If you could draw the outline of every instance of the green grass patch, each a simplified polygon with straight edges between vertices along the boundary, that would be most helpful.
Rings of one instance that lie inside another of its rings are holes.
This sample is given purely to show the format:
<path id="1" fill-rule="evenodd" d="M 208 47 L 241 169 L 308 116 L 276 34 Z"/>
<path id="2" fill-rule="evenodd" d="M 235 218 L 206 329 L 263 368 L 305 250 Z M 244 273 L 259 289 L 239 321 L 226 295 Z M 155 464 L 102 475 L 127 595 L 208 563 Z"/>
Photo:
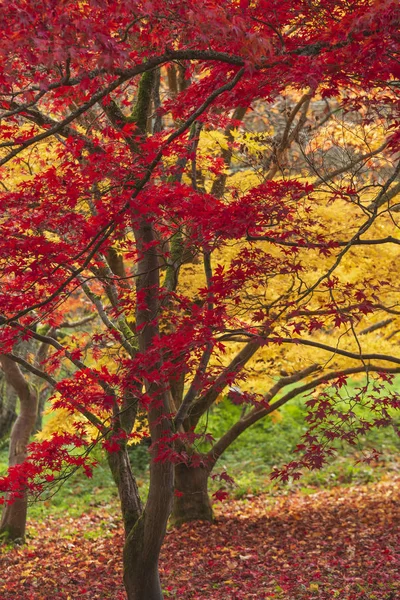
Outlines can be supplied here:
<path id="1" fill-rule="evenodd" d="M 238 497 L 261 492 L 280 493 L 295 489 L 314 489 L 318 487 L 327 488 L 337 486 L 363 484 L 381 479 L 392 472 L 397 474 L 400 469 L 398 458 L 400 447 L 400 438 L 397 432 L 400 428 L 400 414 L 393 414 L 395 427 L 375 428 L 359 438 L 358 444 L 354 447 L 340 441 L 336 447 L 336 454 L 327 465 L 319 470 L 305 472 L 299 481 L 279 485 L 269 479 L 274 466 L 278 467 L 294 459 L 296 455 L 294 451 L 307 430 L 305 398 L 300 397 L 294 399 L 279 409 L 279 413 L 265 417 L 247 430 L 232 444 L 217 464 L 215 470 L 226 470 L 235 480 L 234 494 Z M 228 399 L 224 399 L 221 403 L 213 407 L 202 423 L 206 427 L 216 440 L 240 418 L 242 407 L 233 405 Z M 381 453 L 380 460 L 371 465 L 360 461 L 363 451 L 374 449 Z M 346 385 L 346 394 L 351 398 L 360 386 L 360 382 L 356 381 Z M 366 418 L 371 415 L 367 408 L 357 407 L 354 412 Z M 338 403 L 337 408 L 344 411 L 348 408 L 346 401 Z M 218 481 L 212 488 L 219 487 Z"/>

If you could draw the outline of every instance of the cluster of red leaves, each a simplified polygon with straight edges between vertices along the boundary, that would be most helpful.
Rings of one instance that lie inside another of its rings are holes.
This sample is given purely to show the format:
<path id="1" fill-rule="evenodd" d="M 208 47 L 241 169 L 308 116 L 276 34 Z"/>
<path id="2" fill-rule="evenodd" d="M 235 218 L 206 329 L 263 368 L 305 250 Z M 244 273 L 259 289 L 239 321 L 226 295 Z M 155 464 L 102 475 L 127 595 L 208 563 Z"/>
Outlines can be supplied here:
<path id="1" fill-rule="evenodd" d="M 223 504 L 215 524 L 197 523 L 189 524 L 168 533 L 162 555 L 161 572 L 166 596 L 186 600 L 283 600 L 328 600 L 332 598 L 343 600 L 394 600 L 400 596 L 400 499 L 399 480 L 350 489 L 340 488 L 307 496 L 300 494 L 275 499 L 264 496 Z M 33 536 L 26 547 L 2 551 L 0 584 L 4 600 L 23 597 L 27 600 L 64 600 L 78 598 L 122 600 L 125 596 L 121 582 L 120 554 L 124 536 L 110 514 L 103 510 L 78 519 L 60 520 L 50 517 L 30 528 Z"/>

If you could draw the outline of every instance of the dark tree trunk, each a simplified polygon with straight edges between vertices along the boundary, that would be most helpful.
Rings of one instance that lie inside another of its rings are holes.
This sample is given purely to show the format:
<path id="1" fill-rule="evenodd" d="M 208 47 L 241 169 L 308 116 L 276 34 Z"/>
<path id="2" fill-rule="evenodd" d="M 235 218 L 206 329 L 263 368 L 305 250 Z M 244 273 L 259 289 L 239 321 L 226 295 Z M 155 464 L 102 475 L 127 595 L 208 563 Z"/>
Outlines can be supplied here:
<path id="1" fill-rule="evenodd" d="M 144 379 L 140 383 L 139 397 L 143 386 L 149 399 L 148 418 L 151 440 L 152 438 L 149 494 L 143 510 L 125 445 L 121 445 L 118 453 L 110 455 L 109 464 L 118 488 L 125 528 L 125 543 L 123 556 L 124 572 L 124 582 L 127 593 L 128 600 L 159 600 L 163 599 L 158 570 L 159 555 L 172 505 L 173 491 L 173 464 L 169 461 L 155 462 L 159 449 L 158 444 L 164 443 L 171 431 L 169 392 L 162 377 L 157 381 Z M 135 282 L 138 300 L 136 310 L 136 332 L 140 354 L 149 359 L 155 372 L 163 374 L 163 355 L 157 348 L 160 337 L 159 325 L 160 305 L 160 265 L 156 234 L 152 222 L 152 217 L 147 220 L 133 210 L 132 215 L 132 227 L 135 237 L 139 257 Z M 143 73 L 139 84 L 136 103 L 131 116 L 141 134 L 145 137 L 154 84 L 154 71 Z M 132 139 L 131 149 L 135 158 L 138 147 Z M 119 417 L 116 422 L 129 431 L 130 423 L 123 424 Z M 107 115 L 113 120 L 112 112 L 108 111 Z"/>
<path id="2" fill-rule="evenodd" d="M 175 488 L 176 494 L 174 498 L 172 513 L 171 518 L 173 524 L 179 526 L 185 522 L 197 520 L 208 521 L 213 521 L 213 513 L 211 504 L 208 493 L 208 484 L 209 470 L 203 467 L 198 467 L 194 468 L 183 464 L 178 464 L 175 468 Z"/>
<path id="3" fill-rule="evenodd" d="M 0 355 L 0 362 L 6 377 L 7 382 L 13 386 L 17 393 L 20 401 L 20 411 L 12 429 L 9 450 L 9 466 L 11 467 L 21 463 L 27 458 L 27 447 L 30 436 L 34 428 L 37 414 L 37 397 L 16 363 L 11 359 L 4 355 Z M 0 535 L 9 540 L 17 541 L 18 540 L 24 541 L 25 537 L 27 510 L 27 497 L 25 494 L 22 498 L 18 499 L 11 504 L 5 504 L 0 525 Z"/>
<path id="4" fill-rule="evenodd" d="M 124 564 L 124 582 L 127 593 L 128 600 L 162 600 L 163 598 L 159 576 L 158 567 L 158 552 L 152 555 L 148 553 L 148 539 L 146 542 L 146 519 L 145 515 L 138 521 L 127 538 L 125 543 L 123 556 Z"/>
<path id="5" fill-rule="evenodd" d="M 153 475 L 148 501 L 144 510 L 143 509 L 135 479 L 132 473 L 126 445 L 119 452 L 110 454 L 108 458 L 109 465 L 118 489 L 125 530 L 125 542 L 123 555 L 124 573 L 124 582 L 127 593 L 128 600 L 163 600 L 158 570 L 158 558 L 165 532 L 170 508 L 168 498 L 172 496 L 172 479 L 168 471 L 171 470 L 171 465 L 154 464 L 153 467 L 160 472 Z M 153 483 L 161 477 L 168 484 L 160 489 Z"/>
<path id="6" fill-rule="evenodd" d="M 145 509 L 139 519 L 126 538 L 124 549 L 124 582 L 129 600 L 162 600 L 163 596 L 160 583 L 158 566 L 160 550 L 164 539 L 167 523 L 171 510 L 173 487 L 173 472 L 171 463 L 154 463 L 150 466 L 153 473 L 153 481 L 150 485 L 150 490 Z"/>
<path id="7" fill-rule="evenodd" d="M 2 387 L 0 401 L 0 440 L 9 436 L 13 425 L 17 417 L 16 409 L 17 395 L 13 387 L 4 380 L 1 387 Z"/>
<path id="8" fill-rule="evenodd" d="M 125 542 L 123 555 L 124 579 L 128 600 L 163 600 L 158 569 L 159 554 L 165 534 L 167 522 L 171 509 L 173 490 L 173 471 L 171 463 L 152 463 L 150 471 L 150 487 L 148 499 L 144 510 L 142 505 L 135 479 L 132 473 L 129 457 L 126 446 L 122 446 L 119 452 L 108 455 L 108 462 L 115 482 L 118 488 L 125 531 Z"/>

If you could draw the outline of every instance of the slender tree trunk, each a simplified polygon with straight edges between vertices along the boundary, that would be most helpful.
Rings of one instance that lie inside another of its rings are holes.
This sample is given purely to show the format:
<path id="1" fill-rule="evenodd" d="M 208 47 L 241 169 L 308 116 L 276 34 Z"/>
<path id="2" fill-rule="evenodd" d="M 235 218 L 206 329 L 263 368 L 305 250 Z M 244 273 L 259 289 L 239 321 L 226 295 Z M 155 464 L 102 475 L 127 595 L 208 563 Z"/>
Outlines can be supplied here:
<path id="1" fill-rule="evenodd" d="M 7 382 L 14 387 L 18 395 L 20 402 L 20 411 L 11 433 L 9 452 L 9 466 L 11 467 L 21 463 L 27 458 L 27 447 L 30 436 L 34 428 L 37 414 L 37 396 L 33 391 L 16 363 L 4 355 L 0 355 L 0 362 L 6 377 Z M 11 504 L 5 504 L 0 525 L 0 534 L 10 540 L 24 540 L 25 536 L 27 509 L 27 497 L 25 494 L 22 498 L 18 499 Z"/>
<path id="2" fill-rule="evenodd" d="M 17 399 L 17 395 L 14 388 L 5 381 L 4 380 L 2 387 L 0 402 L 0 440 L 8 436 L 17 417 L 16 409 Z"/>
<path id="3" fill-rule="evenodd" d="M 108 460 L 111 471 L 118 488 L 125 531 L 125 542 L 123 555 L 124 579 L 128 600 L 162 600 L 162 594 L 158 570 L 158 558 L 165 532 L 167 518 L 164 513 L 169 509 L 162 506 L 154 506 L 154 499 L 146 504 L 146 511 L 143 508 L 136 482 L 131 470 L 129 456 L 125 445 L 119 452 L 110 454 Z M 163 503 L 163 490 L 155 494 L 153 489 L 149 494 L 155 497 L 157 505 Z"/>
<path id="4" fill-rule="evenodd" d="M 118 488 L 125 531 L 125 542 L 123 555 L 124 573 L 124 582 L 127 593 L 128 600 L 162 600 L 162 595 L 158 571 L 158 556 L 165 531 L 162 527 L 163 523 L 158 524 L 158 534 L 157 539 L 150 535 L 148 529 L 148 517 L 142 505 L 135 479 L 132 473 L 129 456 L 125 445 L 119 452 L 110 454 L 108 460 L 111 471 Z"/>
<path id="5" fill-rule="evenodd" d="M 160 374 L 159 381 L 149 381 L 144 378 L 143 385 L 149 399 L 148 418 L 150 433 L 152 439 L 149 494 L 143 510 L 125 446 L 115 456 L 110 455 L 110 466 L 118 486 L 126 536 L 123 555 L 124 571 L 124 582 L 129 600 L 162 600 L 163 596 L 159 576 L 158 565 L 159 555 L 172 506 L 173 490 L 173 465 L 169 460 L 156 462 L 160 443 L 168 439 L 172 428 L 170 416 L 169 392 L 163 377 L 163 361 L 162 352 L 156 350 L 160 335 L 159 327 L 160 303 L 160 266 L 157 236 L 150 217 L 148 220 L 133 212 L 132 223 L 139 258 L 137 263 L 136 290 L 138 299 L 136 311 L 136 330 L 140 353 L 150 361 L 155 372 Z M 145 137 L 154 83 L 154 72 L 144 73 L 140 81 L 136 102 L 131 118 L 136 124 L 140 133 Z M 133 155 L 137 150 L 136 143 L 132 143 Z"/>
<path id="6" fill-rule="evenodd" d="M 186 522 L 195 520 L 208 521 L 213 521 L 213 513 L 211 504 L 208 493 L 208 484 L 209 470 L 203 467 L 191 467 L 184 464 L 178 464 L 175 468 L 175 494 L 171 518 L 173 523 L 178 526 Z"/>

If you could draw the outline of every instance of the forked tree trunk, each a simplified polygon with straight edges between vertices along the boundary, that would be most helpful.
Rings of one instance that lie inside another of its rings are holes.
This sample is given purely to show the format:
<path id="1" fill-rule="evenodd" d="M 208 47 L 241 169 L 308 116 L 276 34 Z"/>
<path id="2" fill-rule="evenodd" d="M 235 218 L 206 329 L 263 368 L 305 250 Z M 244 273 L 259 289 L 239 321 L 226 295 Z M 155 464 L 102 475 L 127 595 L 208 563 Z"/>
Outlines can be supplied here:
<path id="1" fill-rule="evenodd" d="M 30 436 L 34 428 L 37 414 L 37 396 L 33 391 L 16 363 L 4 355 L 0 355 L 0 362 L 6 377 L 7 382 L 13 386 L 17 393 L 20 401 L 20 411 L 12 429 L 11 434 L 9 450 L 9 465 L 10 467 L 23 463 L 27 456 L 27 447 Z M 22 498 L 18 499 L 11 504 L 5 504 L 0 525 L 0 535 L 9 540 L 24 540 L 25 536 L 27 509 L 27 497 L 25 494 Z"/>
<path id="2" fill-rule="evenodd" d="M 128 453 L 125 445 L 120 451 L 109 455 L 108 460 L 111 471 L 118 488 L 125 531 L 125 542 L 123 555 L 124 579 L 128 600 L 162 600 L 162 594 L 158 571 L 158 558 L 165 531 L 167 515 L 162 515 L 169 507 L 156 507 L 153 502 L 147 503 L 146 510 L 143 509 L 135 479 L 132 473 Z M 159 497 L 162 503 L 163 493 L 161 489 Z"/>
<path id="3" fill-rule="evenodd" d="M 171 518 L 173 524 L 179 526 L 186 522 L 195 520 L 208 521 L 213 521 L 213 513 L 211 504 L 208 493 L 208 484 L 209 470 L 203 467 L 191 467 L 184 464 L 178 464 L 175 468 L 175 494 Z"/>
<path id="4" fill-rule="evenodd" d="M 131 470 L 129 457 L 126 446 L 121 446 L 120 452 L 109 454 L 108 461 L 115 482 L 118 488 L 125 531 L 125 542 L 123 555 L 124 581 L 128 600 L 162 600 L 163 596 L 160 583 L 158 566 L 159 554 L 165 534 L 168 519 L 171 509 L 173 493 L 173 468 L 171 463 L 152 462 L 150 470 L 150 488 L 147 502 L 144 510 L 141 502 L 136 482 Z"/>

